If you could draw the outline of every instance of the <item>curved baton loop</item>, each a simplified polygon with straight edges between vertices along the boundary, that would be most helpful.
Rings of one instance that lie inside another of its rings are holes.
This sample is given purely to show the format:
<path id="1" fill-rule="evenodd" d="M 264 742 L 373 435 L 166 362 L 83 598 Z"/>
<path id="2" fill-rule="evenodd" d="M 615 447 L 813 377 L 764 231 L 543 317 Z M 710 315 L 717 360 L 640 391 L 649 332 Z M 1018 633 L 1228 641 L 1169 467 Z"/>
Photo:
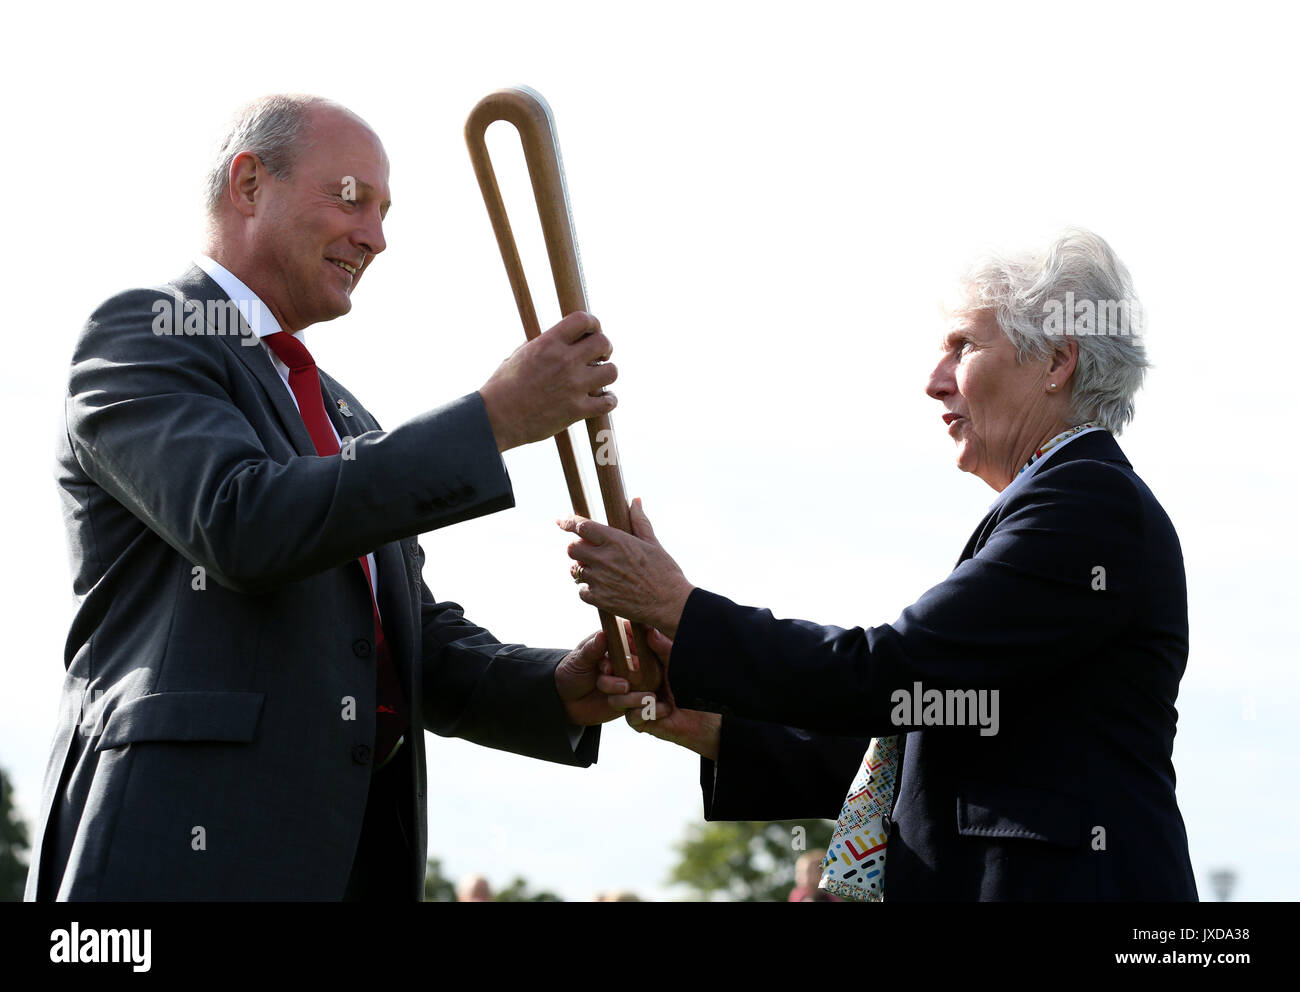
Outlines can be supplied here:
<path id="1" fill-rule="evenodd" d="M 470 114 L 465 127 L 466 142 L 528 340 L 541 334 L 537 316 L 485 141 L 487 126 L 500 119 L 511 123 L 519 133 L 538 211 L 562 316 L 587 308 L 586 290 L 571 217 L 560 152 L 550 109 L 544 98 L 534 90 L 520 86 L 497 91 L 482 99 Z M 631 533 L 630 510 L 623 482 L 610 415 L 604 414 L 586 421 L 608 525 Z M 601 609 L 600 617 L 616 675 L 627 678 L 632 689 L 658 689 L 660 669 L 649 648 L 644 625 L 631 625 L 640 672 L 628 670 L 628 647 L 622 622 Z M 555 436 L 574 513 L 586 517 L 591 516 L 569 432 L 565 429 Z"/>

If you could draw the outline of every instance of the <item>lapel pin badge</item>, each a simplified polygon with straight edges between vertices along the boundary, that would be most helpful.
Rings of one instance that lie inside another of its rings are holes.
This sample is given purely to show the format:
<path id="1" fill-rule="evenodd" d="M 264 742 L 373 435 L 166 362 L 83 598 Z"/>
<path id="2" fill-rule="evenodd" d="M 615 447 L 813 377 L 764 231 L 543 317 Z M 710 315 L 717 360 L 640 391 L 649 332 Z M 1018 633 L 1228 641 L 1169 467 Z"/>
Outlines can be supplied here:
<path id="1" fill-rule="evenodd" d="M 340 413 L 345 417 L 350 418 L 354 416 L 350 409 L 346 400 L 340 398 L 337 403 Z"/>

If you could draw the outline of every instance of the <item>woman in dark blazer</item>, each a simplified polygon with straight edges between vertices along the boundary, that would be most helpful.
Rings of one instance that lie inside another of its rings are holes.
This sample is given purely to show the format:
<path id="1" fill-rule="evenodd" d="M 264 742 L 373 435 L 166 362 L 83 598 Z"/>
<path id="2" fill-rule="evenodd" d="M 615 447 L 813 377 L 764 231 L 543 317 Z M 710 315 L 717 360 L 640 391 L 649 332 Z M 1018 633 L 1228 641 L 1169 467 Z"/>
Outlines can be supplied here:
<path id="1" fill-rule="evenodd" d="M 1147 365 L 1130 277 L 1102 238 L 1071 230 L 1042 253 L 980 262 L 968 275 L 928 385 L 957 448 L 957 466 L 982 478 L 1000 495 L 973 533 L 952 573 L 889 624 L 849 630 L 771 616 L 690 584 L 656 539 L 639 503 L 634 505 L 635 537 L 577 517 L 562 523 L 578 536 L 569 549 L 583 600 L 653 626 L 652 646 L 670 661 L 652 722 L 639 692 L 617 698 L 634 726 L 699 752 L 706 819 L 751 820 L 838 816 L 871 740 L 895 746 L 896 791 L 879 820 L 885 898 L 901 900 L 1193 900 L 1197 897 L 1171 759 L 1176 723 L 1175 699 L 1189 650 L 1184 566 L 1176 530 L 1113 439 L 1128 421 Z M 823 886 L 847 866 L 831 861 Z"/>

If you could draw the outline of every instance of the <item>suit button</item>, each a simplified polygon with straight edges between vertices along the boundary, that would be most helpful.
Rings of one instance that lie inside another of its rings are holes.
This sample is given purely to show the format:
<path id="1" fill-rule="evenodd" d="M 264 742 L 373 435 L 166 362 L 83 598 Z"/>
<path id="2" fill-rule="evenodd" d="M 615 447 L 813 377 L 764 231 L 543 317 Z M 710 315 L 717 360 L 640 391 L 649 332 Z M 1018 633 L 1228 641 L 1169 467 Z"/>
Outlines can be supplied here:
<path id="1" fill-rule="evenodd" d="M 355 656 L 362 659 L 370 658 L 372 651 L 372 647 L 371 643 L 368 639 L 362 638 L 353 642 L 352 648 Z"/>
<path id="2" fill-rule="evenodd" d="M 353 746 L 351 754 L 353 761 L 359 764 L 368 764 L 371 759 L 371 747 L 363 744 L 358 744 Z"/>

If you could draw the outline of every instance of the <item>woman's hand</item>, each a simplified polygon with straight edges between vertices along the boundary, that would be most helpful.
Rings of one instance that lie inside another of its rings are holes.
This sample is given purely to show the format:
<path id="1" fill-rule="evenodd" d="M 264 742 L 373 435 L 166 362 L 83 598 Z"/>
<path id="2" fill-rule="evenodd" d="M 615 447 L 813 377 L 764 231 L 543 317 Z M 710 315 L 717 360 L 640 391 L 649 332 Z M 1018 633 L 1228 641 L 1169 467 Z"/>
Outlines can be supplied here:
<path id="1" fill-rule="evenodd" d="M 674 637 L 687 599 L 693 587 L 656 538 L 638 498 L 630 507 L 632 534 L 575 515 L 557 521 L 559 527 L 579 537 L 569 545 L 568 555 L 576 561 L 569 572 L 579 584 L 579 596 L 583 601 L 613 614 L 646 624 Z"/>

